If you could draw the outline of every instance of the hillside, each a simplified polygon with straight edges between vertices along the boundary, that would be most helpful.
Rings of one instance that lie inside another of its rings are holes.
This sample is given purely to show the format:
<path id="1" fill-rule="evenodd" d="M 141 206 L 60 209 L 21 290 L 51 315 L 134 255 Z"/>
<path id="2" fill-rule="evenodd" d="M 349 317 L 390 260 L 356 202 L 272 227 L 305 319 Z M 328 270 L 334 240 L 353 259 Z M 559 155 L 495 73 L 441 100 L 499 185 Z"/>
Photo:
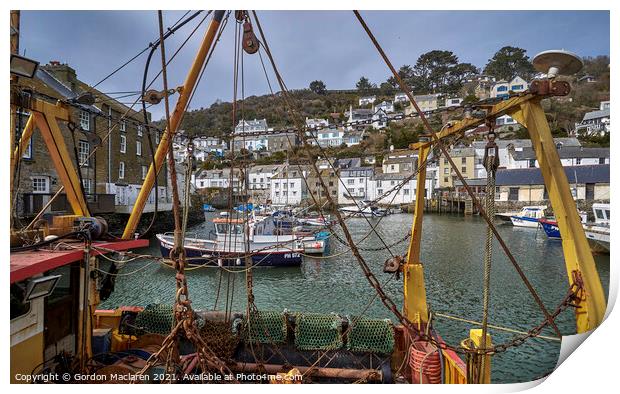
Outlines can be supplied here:
<path id="1" fill-rule="evenodd" d="M 585 67 L 575 78 L 571 78 L 572 90 L 569 98 L 554 98 L 545 101 L 544 107 L 549 116 L 551 127 L 555 135 L 565 135 L 574 128 L 574 123 L 580 121 L 586 112 L 597 109 L 600 101 L 609 100 L 609 58 L 605 56 L 584 59 Z M 376 94 L 379 103 L 383 100 L 393 100 L 394 89 L 373 88 L 368 90 L 332 91 L 327 90 L 322 94 L 318 94 L 308 89 L 291 90 L 294 105 L 302 118 L 313 117 L 344 120 L 344 113 L 351 105 L 356 109 L 360 95 Z M 181 128 L 191 135 L 207 135 L 226 139 L 233 129 L 232 120 L 232 103 L 218 100 L 209 107 L 190 111 L 184 117 Z M 270 95 L 252 96 L 238 102 L 237 118 L 256 119 L 266 118 L 269 126 L 277 129 L 292 126 L 293 122 L 281 98 Z M 598 81 L 593 83 L 577 83 L 577 78 L 584 75 L 593 75 Z"/>

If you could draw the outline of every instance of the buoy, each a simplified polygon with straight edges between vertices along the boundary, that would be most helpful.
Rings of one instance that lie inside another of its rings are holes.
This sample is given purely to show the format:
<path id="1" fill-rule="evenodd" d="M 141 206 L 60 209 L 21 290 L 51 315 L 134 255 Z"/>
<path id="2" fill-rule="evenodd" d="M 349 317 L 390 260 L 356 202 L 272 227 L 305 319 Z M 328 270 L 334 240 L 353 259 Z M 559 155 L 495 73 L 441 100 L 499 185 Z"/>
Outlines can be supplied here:
<path id="1" fill-rule="evenodd" d="M 411 370 L 411 382 L 417 384 L 441 384 L 441 364 L 439 352 L 436 346 L 424 341 L 414 341 L 410 348 L 410 358 L 409 363 Z"/>

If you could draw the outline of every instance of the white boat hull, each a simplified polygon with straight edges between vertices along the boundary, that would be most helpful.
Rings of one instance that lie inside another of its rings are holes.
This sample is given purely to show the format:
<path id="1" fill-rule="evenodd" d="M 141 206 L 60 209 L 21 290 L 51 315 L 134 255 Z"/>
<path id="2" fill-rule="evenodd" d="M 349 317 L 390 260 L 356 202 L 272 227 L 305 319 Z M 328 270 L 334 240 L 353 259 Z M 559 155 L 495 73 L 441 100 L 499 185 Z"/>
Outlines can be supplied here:
<path id="1" fill-rule="evenodd" d="M 513 226 L 518 227 L 537 228 L 539 225 L 538 221 L 530 218 L 526 218 L 514 216 L 511 216 L 510 219 L 513 225 Z"/>

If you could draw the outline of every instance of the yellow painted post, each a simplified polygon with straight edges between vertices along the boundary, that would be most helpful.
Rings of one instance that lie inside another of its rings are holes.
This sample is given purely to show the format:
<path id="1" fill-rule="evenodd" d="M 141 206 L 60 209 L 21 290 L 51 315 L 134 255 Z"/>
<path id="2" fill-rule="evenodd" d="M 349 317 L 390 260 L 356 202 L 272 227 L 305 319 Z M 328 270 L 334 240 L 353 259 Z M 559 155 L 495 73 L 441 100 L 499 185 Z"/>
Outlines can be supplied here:
<path id="1" fill-rule="evenodd" d="M 562 237 L 562 244 L 569 283 L 574 284 L 574 273 L 580 275 L 585 289 L 582 300 L 577 302 L 576 317 L 577 332 L 581 333 L 594 329 L 602 322 L 606 308 L 606 302 L 604 293 L 591 251 L 584 232 L 563 166 L 561 162 L 543 110 L 539 100 L 522 103 L 511 115 L 516 120 L 528 129 L 540 168 L 548 191 L 549 197 Z"/>
<path id="2" fill-rule="evenodd" d="M 155 166 L 151 163 L 146 177 L 141 188 L 123 233 L 122 239 L 130 239 L 133 235 L 137 226 L 147 200 L 155 182 L 155 174 L 159 172 L 165 160 L 171 142 L 182 119 L 197 82 L 200 73 L 219 27 L 225 11 L 215 11 L 213 19 L 211 21 L 185 80 L 173 113 L 170 119 L 170 130 L 166 129 L 158 146 L 155 154 L 154 161 Z"/>
<path id="3" fill-rule="evenodd" d="M 65 144 L 63 136 L 56 119 L 69 120 L 68 110 L 60 105 L 53 105 L 37 100 L 33 113 L 35 125 L 40 131 L 43 139 L 47 147 L 59 177 L 65 189 L 68 200 L 75 215 L 90 216 L 87 204 L 81 191 L 81 187 L 77 172 L 72 163 L 71 157 Z"/>
<path id="4" fill-rule="evenodd" d="M 414 217 L 411 232 L 411 238 L 408 250 L 407 260 L 403 268 L 404 284 L 404 294 L 403 313 L 410 321 L 425 325 L 428 321 L 428 308 L 426 300 L 426 295 L 424 277 L 423 266 L 420 262 L 420 250 L 425 198 L 426 162 L 430 149 L 428 146 L 419 148 L 418 161 L 420 168 L 417 176 L 416 195 L 414 210 Z"/>
<path id="5" fill-rule="evenodd" d="M 477 355 L 473 358 L 477 360 L 477 364 L 481 366 L 481 371 L 479 371 L 478 380 L 477 382 L 472 382 L 470 383 L 491 384 L 491 356 L 487 354 L 485 355 Z M 469 338 L 474 349 L 482 349 L 482 329 L 471 329 L 470 332 L 470 338 Z M 491 335 L 487 333 L 486 338 L 486 343 L 484 344 L 484 348 L 492 348 Z"/>

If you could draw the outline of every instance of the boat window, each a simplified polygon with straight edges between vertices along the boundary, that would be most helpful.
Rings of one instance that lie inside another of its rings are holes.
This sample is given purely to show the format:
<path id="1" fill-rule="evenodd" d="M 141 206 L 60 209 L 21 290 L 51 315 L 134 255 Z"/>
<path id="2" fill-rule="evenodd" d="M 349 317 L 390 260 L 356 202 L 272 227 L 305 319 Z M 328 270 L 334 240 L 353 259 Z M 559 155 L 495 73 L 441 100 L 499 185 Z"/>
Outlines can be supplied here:
<path id="1" fill-rule="evenodd" d="M 612 219 L 610 217 L 610 210 L 605 210 L 607 220 L 608 220 Z"/>
<path id="2" fill-rule="evenodd" d="M 603 211 L 602 209 L 595 209 L 596 218 L 599 219 L 600 219 L 604 220 L 604 216 Z"/>
<path id="3" fill-rule="evenodd" d="M 10 319 L 12 320 L 20 316 L 27 314 L 30 310 L 30 302 L 24 302 L 25 295 L 27 286 L 25 281 L 21 282 L 10 284 Z"/>

